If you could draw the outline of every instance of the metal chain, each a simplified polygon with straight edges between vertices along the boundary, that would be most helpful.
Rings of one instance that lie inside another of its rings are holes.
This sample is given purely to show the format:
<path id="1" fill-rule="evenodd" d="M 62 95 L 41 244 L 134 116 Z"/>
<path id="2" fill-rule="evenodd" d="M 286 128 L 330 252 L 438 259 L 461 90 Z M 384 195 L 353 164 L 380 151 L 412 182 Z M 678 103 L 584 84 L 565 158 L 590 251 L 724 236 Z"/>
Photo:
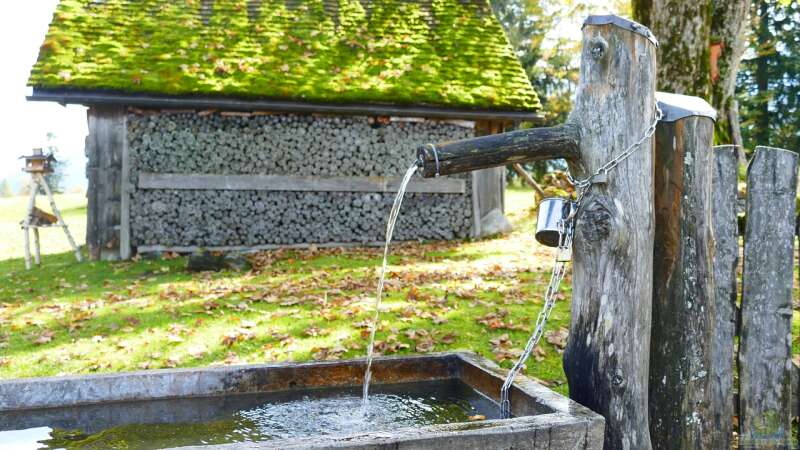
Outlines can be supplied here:
<path id="1" fill-rule="evenodd" d="M 523 367 L 529 356 L 543 335 L 545 325 L 555 304 L 557 294 L 562 280 L 566 272 L 567 261 L 559 260 L 559 255 L 557 255 L 554 262 L 554 266 L 545 296 L 544 305 L 537 318 L 533 333 L 529 339 L 523 352 L 507 376 L 501 388 L 500 402 L 501 410 L 501 418 L 511 418 L 511 408 L 509 396 L 509 390 L 516 376 Z M 559 252 L 570 250 L 573 232 L 571 224 L 575 222 L 571 218 L 559 221 Z"/>
<path id="2" fill-rule="evenodd" d="M 509 392 L 515 378 L 522 368 L 544 333 L 544 328 L 555 304 L 556 296 L 566 271 L 568 259 L 563 255 L 570 252 L 575 229 L 577 213 L 583 199 L 593 184 L 599 182 L 607 173 L 615 168 L 632 154 L 648 139 L 654 134 L 658 123 L 664 115 L 656 101 L 654 120 L 639 140 L 614 157 L 588 177 L 583 179 L 574 179 L 567 169 L 568 181 L 574 185 L 576 190 L 576 200 L 572 204 L 569 216 L 558 221 L 559 243 L 549 284 L 544 297 L 544 305 L 537 318 L 533 333 L 530 337 L 523 352 L 508 374 L 501 388 L 500 396 L 501 418 L 511 418 L 511 408 Z"/>
<path id="3" fill-rule="evenodd" d="M 568 181 L 574 186 L 578 192 L 585 191 L 599 178 L 604 176 L 632 154 L 648 139 L 655 133 L 657 125 L 663 116 L 663 113 L 656 100 L 655 105 L 655 116 L 649 127 L 641 138 L 614 157 L 594 172 L 591 176 L 581 179 L 574 179 L 567 168 L 567 175 Z"/>

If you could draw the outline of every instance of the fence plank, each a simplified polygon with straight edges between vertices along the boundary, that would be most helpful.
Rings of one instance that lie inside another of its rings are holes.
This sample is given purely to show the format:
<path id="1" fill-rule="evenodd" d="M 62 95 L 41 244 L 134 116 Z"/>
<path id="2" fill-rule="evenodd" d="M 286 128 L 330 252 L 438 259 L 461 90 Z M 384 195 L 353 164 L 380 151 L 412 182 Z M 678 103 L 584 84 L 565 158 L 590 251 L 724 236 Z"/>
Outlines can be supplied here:
<path id="1" fill-rule="evenodd" d="M 714 251 L 711 214 L 713 166 L 712 149 L 714 123 L 713 118 L 695 115 L 681 118 L 673 122 L 660 122 L 656 130 L 655 173 L 655 231 L 653 265 L 653 300 L 649 379 L 649 397 L 650 431 L 653 448 L 667 450 L 721 448 L 710 445 L 718 430 L 713 427 L 712 408 L 708 386 L 710 377 L 712 325 L 714 320 L 713 255 Z"/>
<path id="2" fill-rule="evenodd" d="M 791 444 L 790 412 L 791 386 L 791 330 L 795 202 L 797 182 L 798 154 L 785 150 L 758 146 L 748 170 L 747 220 L 745 234 L 742 315 L 739 360 L 740 394 L 740 444 L 742 448 L 777 449 L 789 449 Z"/>
<path id="3" fill-rule="evenodd" d="M 715 254 L 713 262 L 715 297 L 714 306 L 715 310 L 711 345 L 710 378 L 709 388 L 712 407 L 712 426 L 715 431 L 715 436 L 709 448 L 720 449 L 731 449 L 732 441 L 734 408 L 733 395 L 733 382 L 734 342 L 736 331 L 737 268 L 739 251 L 738 238 L 738 226 L 736 214 L 738 176 L 738 165 L 736 147 L 731 145 L 714 147 L 714 166 L 712 196 L 712 220 L 715 245 Z"/>

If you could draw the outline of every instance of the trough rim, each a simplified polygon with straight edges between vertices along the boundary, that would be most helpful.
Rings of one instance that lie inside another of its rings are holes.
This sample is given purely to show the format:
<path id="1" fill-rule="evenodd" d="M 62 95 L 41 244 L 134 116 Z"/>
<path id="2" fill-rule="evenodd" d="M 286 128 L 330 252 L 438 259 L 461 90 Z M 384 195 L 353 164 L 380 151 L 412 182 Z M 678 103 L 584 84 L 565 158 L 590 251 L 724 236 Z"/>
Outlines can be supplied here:
<path id="1" fill-rule="evenodd" d="M 287 370 L 360 365 L 365 362 L 365 358 L 343 360 L 272 363 L 193 368 L 162 369 L 104 374 L 0 380 L 0 413 L 39 410 L 111 403 L 242 395 L 280 391 L 275 390 L 225 391 L 224 381 L 276 369 Z M 180 447 L 185 449 L 284 448 L 374 448 L 386 446 L 409 448 L 458 448 L 459 443 L 451 442 L 443 447 L 441 440 L 456 436 L 474 440 L 479 447 L 498 440 L 517 446 L 536 440 L 536 432 L 577 434 L 575 439 L 583 439 L 585 449 L 602 448 L 604 421 L 602 416 L 520 374 L 515 380 L 511 393 L 513 408 L 515 396 L 524 395 L 547 412 L 504 419 L 434 425 L 394 430 L 390 432 L 374 432 L 325 436 L 321 438 L 282 439 L 262 442 Z M 375 368 L 393 364 L 437 362 L 445 372 L 430 374 L 424 373 L 416 381 L 459 379 L 496 402 L 500 392 L 487 392 L 472 383 L 502 384 L 507 370 L 472 352 L 457 351 L 401 356 L 383 356 L 375 359 Z M 174 380 L 177 375 L 184 383 L 173 383 L 173 387 L 189 386 L 194 392 L 180 391 L 170 395 L 148 392 L 148 388 L 163 386 L 162 381 Z M 132 399 L 108 389 L 104 398 L 103 385 L 107 388 L 123 378 L 134 387 Z M 68 403 L 60 402 L 56 395 L 42 396 L 41 391 L 49 389 L 52 393 L 76 388 L 79 394 Z M 351 383 L 325 385 L 331 387 L 358 386 Z M 377 380 L 376 385 L 407 381 Z M 38 390 L 38 397 L 30 396 L 31 390 Z M 523 414 L 530 414 L 529 410 L 518 410 Z"/>

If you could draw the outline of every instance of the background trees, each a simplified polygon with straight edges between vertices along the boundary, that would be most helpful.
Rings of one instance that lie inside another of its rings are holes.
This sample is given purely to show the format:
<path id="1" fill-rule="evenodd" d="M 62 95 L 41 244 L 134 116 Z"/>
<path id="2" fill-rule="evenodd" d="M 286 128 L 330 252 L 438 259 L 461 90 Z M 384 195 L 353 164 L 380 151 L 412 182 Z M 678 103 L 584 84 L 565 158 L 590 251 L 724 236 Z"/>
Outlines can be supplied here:
<path id="1" fill-rule="evenodd" d="M 714 138 L 718 144 L 738 144 L 743 149 L 752 149 L 757 145 L 769 145 L 800 151 L 800 2 L 793 0 L 617 0 L 610 3 L 591 0 L 492 0 L 492 5 L 543 103 L 545 116 L 543 127 L 563 122 L 568 115 L 577 80 L 580 45 L 576 31 L 587 14 L 610 13 L 630 16 L 651 28 L 660 41 L 659 90 L 703 97 L 719 111 Z M 548 168 L 540 164 L 527 167 L 541 177 Z M 743 150 L 739 156 L 741 163 L 746 162 Z"/>
<path id="2" fill-rule="evenodd" d="M 748 46 L 737 81 L 736 96 L 741 107 L 742 135 L 746 147 L 751 149 L 756 145 L 767 145 L 800 151 L 800 2 L 787 0 L 753 0 L 751 6 L 751 22 L 752 30 L 747 41 Z"/>

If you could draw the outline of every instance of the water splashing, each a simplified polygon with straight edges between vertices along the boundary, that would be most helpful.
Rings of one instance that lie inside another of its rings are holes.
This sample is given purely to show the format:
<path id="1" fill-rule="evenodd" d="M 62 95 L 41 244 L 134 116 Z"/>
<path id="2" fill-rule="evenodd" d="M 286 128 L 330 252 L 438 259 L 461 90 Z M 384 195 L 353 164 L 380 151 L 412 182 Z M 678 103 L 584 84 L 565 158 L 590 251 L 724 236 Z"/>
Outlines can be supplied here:
<path id="1" fill-rule="evenodd" d="M 370 334 L 369 343 L 367 349 L 367 363 L 364 378 L 362 398 L 362 409 L 366 414 L 369 401 L 369 388 L 371 376 L 371 368 L 373 357 L 373 350 L 376 330 L 377 330 L 379 318 L 379 309 L 381 304 L 388 261 L 388 252 L 396 222 L 398 217 L 402 202 L 407 186 L 411 179 L 418 169 L 418 164 L 415 162 L 406 172 L 403 178 L 393 204 L 387 223 L 382 266 L 380 274 L 374 308 L 374 313 L 370 328 Z"/>

